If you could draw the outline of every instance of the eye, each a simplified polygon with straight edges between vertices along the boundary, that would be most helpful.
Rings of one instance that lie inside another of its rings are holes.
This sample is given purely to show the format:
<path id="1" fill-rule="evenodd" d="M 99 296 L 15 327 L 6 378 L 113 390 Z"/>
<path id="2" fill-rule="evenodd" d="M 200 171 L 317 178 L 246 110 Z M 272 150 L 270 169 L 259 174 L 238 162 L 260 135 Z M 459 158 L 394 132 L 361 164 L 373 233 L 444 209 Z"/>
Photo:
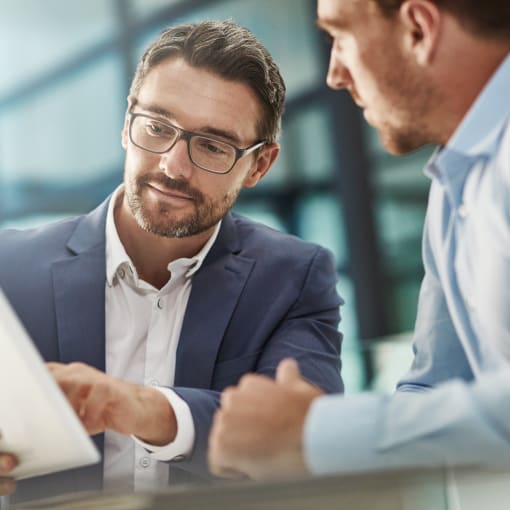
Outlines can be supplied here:
<path id="1" fill-rule="evenodd" d="M 208 153 L 211 155 L 216 155 L 220 156 L 226 154 L 228 149 L 226 145 L 220 142 L 217 142 L 211 139 L 203 138 L 198 138 L 197 140 L 199 148 L 203 151 Z"/>
<path id="2" fill-rule="evenodd" d="M 146 123 L 146 129 L 147 133 L 151 136 L 166 137 L 172 136 L 171 130 L 165 125 L 160 123 L 153 120 L 148 120 Z"/>
<path id="3" fill-rule="evenodd" d="M 223 154 L 224 152 L 221 148 L 216 145 L 212 143 L 208 143 L 210 144 L 207 144 L 207 150 L 210 152 L 217 154 Z"/>
<path id="4" fill-rule="evenodd" d="M 158 125 L 153 123 L 152 124 L 148 124 L 148 129 L 151 131 L 156 134 L 160 133 L 162 131 L 161 126 Z"/>

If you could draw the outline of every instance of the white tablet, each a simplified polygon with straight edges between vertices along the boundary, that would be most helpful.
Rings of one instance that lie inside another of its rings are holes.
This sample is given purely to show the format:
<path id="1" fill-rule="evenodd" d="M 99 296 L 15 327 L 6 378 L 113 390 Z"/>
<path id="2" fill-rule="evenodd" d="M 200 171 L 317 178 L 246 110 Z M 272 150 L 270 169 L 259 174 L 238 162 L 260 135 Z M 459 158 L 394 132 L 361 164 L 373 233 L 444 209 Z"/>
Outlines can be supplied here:
<path id="1" fill-rule="evenodd" d="M 62 392 L 46 367 L 43 360 L 3 293 L 0 290 L 0 451 L 15 453 L 21 463 L 13 472 L 14 479 L 22 479 L 99 462 L 100 457 L 99 453 Z"/>

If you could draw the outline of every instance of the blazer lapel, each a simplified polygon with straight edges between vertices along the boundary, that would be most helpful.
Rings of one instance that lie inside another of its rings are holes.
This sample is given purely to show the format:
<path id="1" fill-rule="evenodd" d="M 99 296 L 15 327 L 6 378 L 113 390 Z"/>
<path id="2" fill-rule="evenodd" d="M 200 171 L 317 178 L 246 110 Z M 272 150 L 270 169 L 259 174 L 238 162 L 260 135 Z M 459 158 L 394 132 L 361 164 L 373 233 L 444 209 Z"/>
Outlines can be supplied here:
<path id="1" fill-rule="evenodd" d="M 91 365 L 103 371 L 105 370 L 105 283 L 106 279 L 105 258 L 105 224 L 108 200 L 81 220 L 70 239 L 67 246 L 71 253 L 71 257 L 53 264 L 53 275 L 56 316 L 60 354 L 60 360 L 65 363 L 80 361 Z"/>
<path id="2" fill-rule="evenodd" d="M 227 326 L 254 264 L 254 260 L 239 255 L 240 248 L 239 238 L 233 217 L 229 213 L 224 219 L 217 239 L 202 266 L 193 277 L 192 288 L 184 319 L 176 357 L 175 386 L 182 386 L 202 388 L 210 388 L 214 368 L 218 352 Z"/>

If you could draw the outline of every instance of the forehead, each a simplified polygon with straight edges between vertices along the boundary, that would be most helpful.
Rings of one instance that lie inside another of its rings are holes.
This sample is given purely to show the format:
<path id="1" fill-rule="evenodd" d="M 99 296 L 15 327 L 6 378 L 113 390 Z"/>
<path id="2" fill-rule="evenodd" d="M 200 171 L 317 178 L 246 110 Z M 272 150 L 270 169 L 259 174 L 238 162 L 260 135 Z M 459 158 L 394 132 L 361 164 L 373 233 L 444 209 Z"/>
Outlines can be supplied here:
<path id="1" fill-rule="evenodd" d="M 375 12 L 374 3 L 370 0 L 318 0 L 317 9 L 317 22 L 320 27 L 327 31 L 346 30 L 360 23 L 366 23 Z"/>
<path id="2" fill-rule="evenodd" d="M 137 98 L 141 104 L 157 105 L 162 111 L 168 112 L 169 119 L 186 129 L 199 131 L 205 128 L 212 128 L 235 134 L 241 142 L 250 141 L 256 138 L 258 122 L 261 114 L 261 109 L 258 98 L 248 85 L 241 82 L 226 80 L 210 70 L 190 66 L 181 57 L 162 61 L 148 73 L 141 87 Z"/>

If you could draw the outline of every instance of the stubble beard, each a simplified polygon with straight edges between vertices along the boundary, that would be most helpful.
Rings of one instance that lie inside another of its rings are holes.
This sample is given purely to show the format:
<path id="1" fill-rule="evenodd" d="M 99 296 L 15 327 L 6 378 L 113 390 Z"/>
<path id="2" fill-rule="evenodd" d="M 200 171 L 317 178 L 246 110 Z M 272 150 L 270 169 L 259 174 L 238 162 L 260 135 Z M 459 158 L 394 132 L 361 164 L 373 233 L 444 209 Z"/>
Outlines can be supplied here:
<path id="1" fill-rule="evenodd" d="M 145 231 L 161 237 L 170 238 L 182 238 L 194 236 L 212 228 L 225 216 L 232 207 L 241 189 L 234 189 L 216 201 L 209 200 L 200 192 L 190 187 L 187 182 L 170 179 L 165 176 L 151 177 L 147 175 L 141 175 L 129 186 L 126 182 L 125 194 L 130 210 L 138 225 Z M 178 217 L 166 203 L 149 204 L 144 197 L 144 192 L 150 182 L 162 184 L 166 189 L 172 189 L 186 194 L 192 198 L 194 211 L 182 217 Z"/>
<path id="2" fill-rule="evenodd" d="M 442 95 L 433 85 L 427 76 L 419 69 L 411 65 L 410 67 L 387 67 L 383 93 L 391 100 L 395 117 L 389 115 L 387 120 L 382 119 L 381 124 L 376 127 L 384 147 L 391 153 L 395 155 L 402 155 L 410 153 L 430 144 L 438 143 L 437 131 L 438 127 L 431 119 L 435 118 L 434 112 L 442 102 Z M 397 53 L 393 61 L 399 61 L 401 57 Z"/>
<path id="3" fill-rule="evenodd" d="M 435 143 L 436 138 L 433 127 L 427 120 L 432 110 L 435 106 L 431 100 L 432 96 L 429 91 L 421 90 L 422 96 L 412 96 L 406 104 L 401 104 L 397 106 L 401 113 L 397 126 L 386 122 L 378 129 L 379 135 L 384 146 L 391 154 L 398 155 L 405 155 L 420 149 L 428 145 Z"/>
<path id="4" fill-rule="evenodd" d="M 379 134 L 382 143 L 387 151 L 393 155 L 400 156 L 414 152 L 429 144 L 428 138 L 422 130 L 406 130 L 406 131 L 394 129 L 387 126 L 379 130 Z"/>

